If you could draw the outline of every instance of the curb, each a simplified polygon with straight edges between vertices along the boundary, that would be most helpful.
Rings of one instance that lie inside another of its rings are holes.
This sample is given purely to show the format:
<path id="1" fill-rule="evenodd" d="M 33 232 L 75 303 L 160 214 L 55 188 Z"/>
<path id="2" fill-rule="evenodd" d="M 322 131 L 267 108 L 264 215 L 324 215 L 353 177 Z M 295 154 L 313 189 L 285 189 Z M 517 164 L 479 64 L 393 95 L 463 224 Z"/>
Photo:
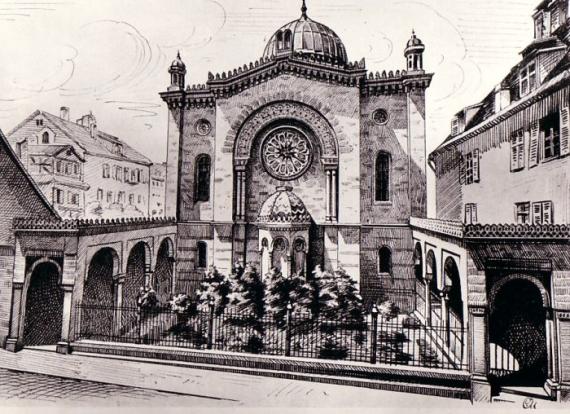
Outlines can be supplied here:
<path id="1" fill-rule="evenodd" d="M 458 399 L 471 399 L 470 383 L 470 373 L 428 369 L 417 367 L 399 367 L 346 363 L 333 361 L 305 360 L 281 357 L 250 355 L 170 348 L 144 346 L 129 344 L 117 344 L 94 342 L 78 342 L 72 344 L 73 353 L 88 357 L 129 360 L 155 364 L 195 368 L 206 370 L 287 379 L 308 381 L 368 388 L 380 390 L 402 392 Z"/>

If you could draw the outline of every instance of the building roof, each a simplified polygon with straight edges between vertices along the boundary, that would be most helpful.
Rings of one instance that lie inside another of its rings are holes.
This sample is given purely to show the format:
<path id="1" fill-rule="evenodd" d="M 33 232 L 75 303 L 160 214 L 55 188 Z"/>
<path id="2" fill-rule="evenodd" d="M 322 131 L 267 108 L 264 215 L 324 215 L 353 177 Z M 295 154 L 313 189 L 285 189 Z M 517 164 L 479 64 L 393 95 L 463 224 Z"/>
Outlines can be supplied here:
<path id="1" fill-rule="evenodd" d="M 334 31 L 324 24 L 315 21 L 308 17 L 305 3 L 303 1 L 302 14 L 300 18 L 289 23 L 278 29 L 270 39 L 265 49 L 263 57 L 269 57 L 289 53 L 289 54 L 298 53 L 321 56 L 343 64 L 349 63 L 345 47 L 339 36 Z M 291 45 L 286 49 L 279 47 L 279 43 L 284 44 L 284 37 L 288 31 L 291 33 Z"/>
<path id="2" fill-rule="evenodd" d="M 146 165 L 152 164 L 151 160 L 146 157 L 116 137 L 98 130 L 97 133 L 97 139 L 92 138 L 89 128 L 61 118 L 44 111 L 38 110 L 31 114 L 28 118 L 9 133 L 10 136 L 25 123 L 41 114 L 55 127 L 61 131 L 69 138 L 85 151 L 90 154 L 117 159 L 122 159 Z M 113 152 L 104 144 L 105 142 L 122 146 L 122 156 Z"/>
<path id="3" fill-rule="evenodd" d="M 276 192 L 267 198 L 261 208 L 257 222 L 269 224 L 309 224 L 311 221 L 311 217 L 304 204 L 300 198 L 292 192 L 292 187 L 278 187 Z"/>
<path id="4" fill-rule="evenodd" d="M 84 159 L 77 153 L 72 145 L 33 145 L 29 150 L 31 154 L 43 155 L 52 156 L 56 156 L 65 151 L 69 151 L 73 153 L 76 157 L 83 161 Z"/>
<path id="5" fill-rule="evenodd" d="M 18 199 L 20 204 L 28 207 L 38 205 L 31 203 L 30 196 L 35 197 L 46 209 L 45 213 L 41 211 L 36 210 L 34 214 L 38 217 L 45 217 L 47 215 L 56 220 L 60 220 L 60 216 L 55 209 L 47 199 L 14 152 L 3 132 L 0 129 L 0 146 L 10 159 L 17 170 L 17 172 L 30 186 L 32 193 L 27 192 L 25 188 L 18 187 L 18 191 L 14 191 L 13 194 Z M 5 185 L 15 184 L 15 180 L 11 176 L 11 171 L 5 171 L 0 168 L 0 180 Z M 11 207 L 5 207 L 0 209 L 0 213 L 8 214 L 15 209 Z M 4 199 L 9 195 L 7 194 L 2 194 Z M 3 175 L 8 173 L 8 176 Z"/>
<path id="6" fill-rule="evenodd" d="M 493 126 L 540 99 L 552 91 L 569 84 L 570 80 L 570 57 L 567 53 L 562 59 L 550 72 L 540 86 L 530 93 L 519 99 L 514 101 L 504 109 L 497 113 L 493 113 L 493 104 L 494 94 L 492 91 L 482 102 L 482 106 L 472 120 L 466 127 L 464 132 L 456 136 L 450 135 L 432 153 L 436 153 L 452 144 L 463 141 Z"/>

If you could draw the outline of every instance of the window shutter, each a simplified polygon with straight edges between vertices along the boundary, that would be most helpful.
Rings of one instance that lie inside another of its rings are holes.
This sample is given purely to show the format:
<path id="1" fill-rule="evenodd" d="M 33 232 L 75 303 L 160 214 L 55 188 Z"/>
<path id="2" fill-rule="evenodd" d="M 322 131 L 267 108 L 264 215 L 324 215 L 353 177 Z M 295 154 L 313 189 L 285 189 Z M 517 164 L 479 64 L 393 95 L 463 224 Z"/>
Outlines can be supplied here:
<path id="1" fill-rule="evenodd" d="M 536 121 L 531 124 L 530 135 L 529 140 L 530 138 L 529 147 L 529 169 L 537 165 L 538 165 L 539 147 L 539 123 L 540 122 Z"/>
<path id="2" fill-rule="evenodd" d="M 520 167 L 518 167 L 519 159 L 518 141 L 517 137 L 516 132 L 511 138 L 511 160 L 510 171 L 514 171 Z"/>
<path id="3" fill-rule="evenodd" d="M 530 135 L 531 134 L 527 131 L 523 131 L 525 132 L 519 136 L 520 140 L 519 145 L 519 157 L 518 162 L 519 168 L 524 168 L 525 152 L 526 148 L 526 144 Z"/>
<path id="4" fill-rule="evenodd" d="M 478 220 L 477 213 L 477 204 L 472 204 L 471 209 L 471 223 L 473 224 L 477 224 Z"/>
<path id="5" fill-rule="evenodd" d="M 533 217 L 533 224 L 538 225 L 538 224 L 542 224 L 542 203 L 533 203 L 533 209 L 532 213 Z"/>
<path id="6" fill-rule="evenodd" d="M 551 200 L 546 202 L 542 203 L 542 223 L 545 224 L 552 224 L 553 221 L 552 216 L 552 204 Z"/>
<path id="7" fill-rule="evenodd" d="M 560 152 L 561 156 L 570 155 L 570 108 L 566 107 L 561 109 L 560 114 Z"/>
<path id="8" fill-rule="evenodd" d="M 478 183 L 480 180 L 480 167 L 479 156 L 480 152 L 478 148 L 473 151 L 472 163 L 473 167 L 473 182 Z"/>
<path id="9" fill-rule="evenodd" d="M 465 224 L 471 224 L 471 204 L 465 204 L 465 215 L 464 220 Z"/>

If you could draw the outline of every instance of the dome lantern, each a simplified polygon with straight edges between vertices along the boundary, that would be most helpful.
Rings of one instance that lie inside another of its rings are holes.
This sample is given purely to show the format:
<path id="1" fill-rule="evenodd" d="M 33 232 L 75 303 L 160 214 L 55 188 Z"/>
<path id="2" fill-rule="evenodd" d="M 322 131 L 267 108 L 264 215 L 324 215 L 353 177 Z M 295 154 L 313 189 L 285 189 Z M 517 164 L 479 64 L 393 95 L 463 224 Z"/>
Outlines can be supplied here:
<path id="1" fill-rule="evenodd" d="M 412 30 L 412 36 L 408 42 L 404 54 L 407 61 L 407 72 L 422 71 L 423 73 L 423 54 L 425 50 L 425 46 L 421 40 L 417 37 L 414 30 Z"/>
<path id="2" fill-rule="evenodd" d="M 168 90 L 184 90 L 185 84 L 186 66 L 182 60 L 179 51 L 178 51 L 176 59 L 172 63 L 169 69 L 169 73 L 171 76 L 171 84 Z"/>

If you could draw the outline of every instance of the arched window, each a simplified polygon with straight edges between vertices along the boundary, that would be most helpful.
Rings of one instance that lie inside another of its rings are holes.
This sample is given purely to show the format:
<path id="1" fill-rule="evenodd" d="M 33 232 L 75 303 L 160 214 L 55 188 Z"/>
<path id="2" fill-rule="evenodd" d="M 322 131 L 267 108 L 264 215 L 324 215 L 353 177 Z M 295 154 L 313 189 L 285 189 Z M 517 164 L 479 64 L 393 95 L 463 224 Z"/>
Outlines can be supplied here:
<path id="1" fill-rule="evenodd" d="M 379 273 L 384 274 L 392 274 L 392 255 L 391 251 L 387 246 L 383 246 L 378 252 L 378 269 Z"/>
<path id="2" fill-rule="evenodd" d="M 42 144 L 48 144 L 50 143 L 50 139 L 49 134 L 47 131 L 42 134 Z"/>
<path id="3" fill-rule="evenodd" d="M 375 200 L 384 202 L 386 201 L 390 201 L 390 189 L 391 157 L 389 153 L 384 152 L 380 152 L 377 157 L 376 161 L 375 176 Z"/>
<path id="4" fill-rule="evenodd" d="M 277 46 L 278 50 L 284 49 L 283 48 L 283 32 L 279 31 L 277 34 L 276 38 L 277 42 Z"/>
<path id="5" fill-rule="evenodd" d="M 290 30 L 286 30 L 284 36 L 284 48 L 288 49 L 291 48 L 291 44 L 292 34 Z"/>
<path id="6" fill-rule="evenodd" d="M 207 248 L 207 243 L 202 241 L 198 241 L 200 242 L 197 242 L 197 254 L 196 263 L 198 268 L 202 269 L 206 269 L 208 265 L 207 266 L 208 261 L 207 256 L 208 255 Z"/>
<path id="7" fill-rule="evenodd" d="M 196 159 L 195 189 L 195 201 L 201 201 L 205 202 L 210 200 L 210 173 L 211 165 L 210 156 L 205 154 L 201 154 Z"/>

